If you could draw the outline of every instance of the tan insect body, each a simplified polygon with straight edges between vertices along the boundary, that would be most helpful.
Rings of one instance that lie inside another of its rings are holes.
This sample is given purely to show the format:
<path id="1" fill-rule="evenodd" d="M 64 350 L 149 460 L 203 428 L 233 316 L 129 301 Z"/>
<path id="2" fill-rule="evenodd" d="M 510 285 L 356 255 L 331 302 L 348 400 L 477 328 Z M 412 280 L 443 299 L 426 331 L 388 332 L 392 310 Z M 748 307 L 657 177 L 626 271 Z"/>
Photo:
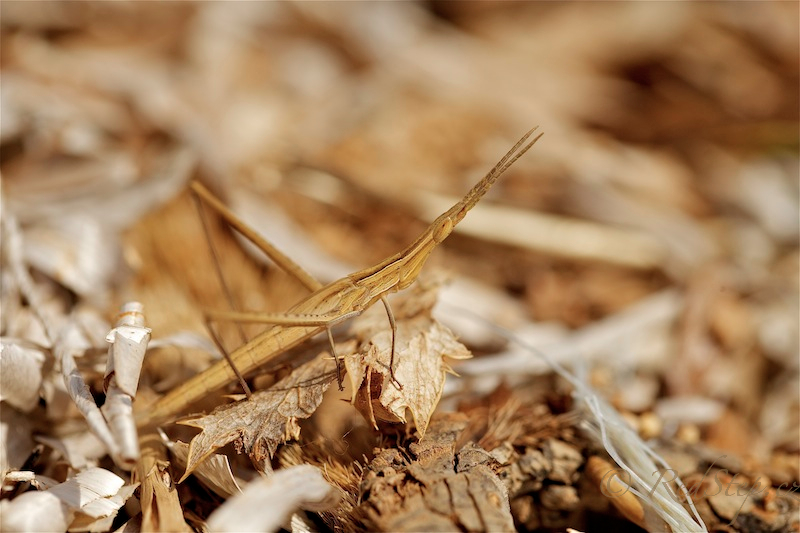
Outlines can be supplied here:
<path id="1" fill-rule="evenodd" d="M 227 208 L 199 183 L 192 183 L 194 191 L 219 212 L 239 231 L 267 253 L 270 257 L 296 277 L 313 292 L 283 314 L 226 312 L 220 313 L 216 317 L 245 322 L 268 322 L 274 325 L 231 353 L 230 362 L 244 375 L 309 338 L 342 321 L 358 315 L 389 293 L 407 288 L 415 281 L 433 249 L 447 237 L 458 223 L 505 171 L 540 138 L 541 134 L 525 144 L 536 128 L 525 134 L 499 162 L 455 205 L 437 218 L 415 242 L 402 251 L 376 265 L 354 273 L 324 286 L 304 271 L 233 215 Z M 237 379 L 237 375 L 226 360 L 221 360 L 168 393 L 147 409 L 140 412 L 136 422 L 140 426 L 159 422 L 175 414 L 205 395 Z"/>

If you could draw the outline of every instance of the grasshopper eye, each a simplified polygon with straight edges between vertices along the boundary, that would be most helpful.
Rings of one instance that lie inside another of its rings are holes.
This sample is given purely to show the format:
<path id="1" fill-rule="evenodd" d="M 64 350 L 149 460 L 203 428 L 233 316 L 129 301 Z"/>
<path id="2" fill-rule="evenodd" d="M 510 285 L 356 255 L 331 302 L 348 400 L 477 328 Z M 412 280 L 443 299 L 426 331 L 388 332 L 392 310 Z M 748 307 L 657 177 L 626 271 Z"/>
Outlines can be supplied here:
<path id="1" fill-rule="evenodd" d="M 434 240 L 437 244 L 442 242 L 446 238 L 447 238 L 452 231 L 454 226 L 452 220 L 448 217 L 441 220 L 436 226 L 434 230 L 432 235 Z"/>

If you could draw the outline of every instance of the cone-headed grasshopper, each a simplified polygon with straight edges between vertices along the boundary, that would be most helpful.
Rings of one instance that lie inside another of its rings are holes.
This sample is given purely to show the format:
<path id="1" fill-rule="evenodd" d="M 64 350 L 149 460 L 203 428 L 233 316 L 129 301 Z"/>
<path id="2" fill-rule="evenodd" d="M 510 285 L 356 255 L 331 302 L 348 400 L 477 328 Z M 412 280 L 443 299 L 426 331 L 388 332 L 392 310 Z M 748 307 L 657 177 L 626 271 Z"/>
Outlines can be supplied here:
<path id="1" fill-rule="evenodd" d="M 329 334 L 332 326 L 360 314 L 380 299 L 385 304 L 393 331 L 394 321 L 386 299 L 387 294 L 404 289 L 415 281 L 433 249 L 443 241 L 500 176 L 540 138 L 541 134 L 529 140 L 536 128 L 525 134 L 481 180 L 457 203 L 433 222 L 415 242 L 402 251 L 373 266 L 354 273 L 324 286 L 304 271 L 243 223 L 198 182 L 192 184 L 195 193 L 222 215 L 234 228 L 263 249 L 266 254 L 286 270 L 297 277 L 313 293 L 283 313 L 258 313 L 224 312 L 210 314 L 210 318 L 269 323 L 273 326 L 232 352 L 227 360 L 222 360 L 166 394 L 152 406 L 141 412 L 136 421 L 141 426 L 158 422 L 177 413 L 203 396 L 237 379 L 237 373 L 246 374 L 307 339 L 327 329 Z"/>

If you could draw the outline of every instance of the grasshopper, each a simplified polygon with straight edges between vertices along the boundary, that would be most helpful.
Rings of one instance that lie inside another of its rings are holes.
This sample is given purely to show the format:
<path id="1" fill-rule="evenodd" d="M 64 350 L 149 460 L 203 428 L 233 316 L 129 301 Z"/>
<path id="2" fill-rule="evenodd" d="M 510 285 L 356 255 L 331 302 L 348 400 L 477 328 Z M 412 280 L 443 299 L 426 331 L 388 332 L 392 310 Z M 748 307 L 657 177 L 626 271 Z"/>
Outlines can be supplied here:
<path id="1" fill-rule="evenodd" d="M 224 386 L 326 329 L 332 346 L 331 327 L 360 314 L 379 300 L 384 304 L 393 333 L 390 372 L 393 366 L 395 321 L 385 295 L 408 288 L 417 278 L 431 252 L 441 243 L 502 174 L 540 138 L 542 133 L 529 140 L 537 128 L 533 128 L 525 134 L 461 200 L 440 216 L 407 248 L 375 265 L 351 274 L 327 285 L 323 285 L 245 224 L 203 186 L 195 181 L 192 185 L 194 192 L 214 209 L 234 228 L 260 248 L 274 261 L 309 289 L 311 294 L 284 313 L 259 313 L 227 311 L 209 313 L 207 318 L 246 322 L 270 323 L 274 326 L 244 344 L 228 356 L 169 392 L 151 406 L 139 413 L 137 423 L 140 427 L 161 422 L 179 412 L 205 395 Z"/>

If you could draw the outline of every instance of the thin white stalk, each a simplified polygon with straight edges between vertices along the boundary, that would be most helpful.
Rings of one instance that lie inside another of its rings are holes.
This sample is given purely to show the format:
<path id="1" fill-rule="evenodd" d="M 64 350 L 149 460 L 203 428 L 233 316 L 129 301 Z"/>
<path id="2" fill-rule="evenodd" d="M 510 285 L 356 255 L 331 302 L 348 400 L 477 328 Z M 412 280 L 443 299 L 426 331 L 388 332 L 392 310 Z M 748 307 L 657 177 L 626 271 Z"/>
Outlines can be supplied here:
<path id="1" fill-rule="evenodd" d="M 544 361 L 558 374 L 570 383 L 575 389 L 573 394 L 580 403 L 586 416 L 585 423 L 590 435 L 598 440 L 621 469 L 627 473 L 627 479 L 616 478 L 627 486 L 629 491 L 640 499 L 643 505 L 654 512 L 660 520 L 647 521 L 651 530 L 662 530 L 664 522 L 674 531 L 689 532 L 706 532 L 707 528 L 696 510 L 686 487 L 678 477 L 668 478 L 679 488 L 692 511 L 691 516 L 682 506 L 677 495 L 659 476 L 661 471 L 675 471 L 633 431 L 614 408 L 604 400 L 583 380 L 569 372 L 560 364 L 512 332 L 486 322 L 470 311 L 459 309 L 460 313 L 480 321 L 500 335 Z"/>

